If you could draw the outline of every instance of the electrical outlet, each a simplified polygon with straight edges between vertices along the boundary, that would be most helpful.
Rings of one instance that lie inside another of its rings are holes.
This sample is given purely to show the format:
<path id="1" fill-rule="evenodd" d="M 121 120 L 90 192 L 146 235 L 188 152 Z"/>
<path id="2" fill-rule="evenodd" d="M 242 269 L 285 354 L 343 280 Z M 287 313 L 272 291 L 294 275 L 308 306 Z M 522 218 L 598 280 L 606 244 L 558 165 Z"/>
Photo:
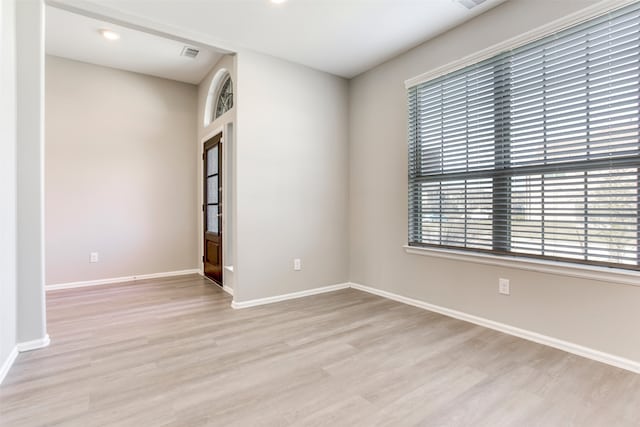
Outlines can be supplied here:
<path id="1" fill-rule="evenodd" d="M 301 260 L 297 258 L 295 259 L 294 260 L 294 270 L 296 271 L 300 271 L 301 269 Z"/>
<path id="2" fill-rule="evenodd" d="M 510 295 L 510 283 L 509 279 L 501 278 L 499 278 L 499 293 L 505 295 Z"/>
<path id="3" fill-rule="evenodd" d="M 99 259 L 99 257 L 98 252 L 91 252 L 90 257 L 90 263 L 97 263 Z"/>

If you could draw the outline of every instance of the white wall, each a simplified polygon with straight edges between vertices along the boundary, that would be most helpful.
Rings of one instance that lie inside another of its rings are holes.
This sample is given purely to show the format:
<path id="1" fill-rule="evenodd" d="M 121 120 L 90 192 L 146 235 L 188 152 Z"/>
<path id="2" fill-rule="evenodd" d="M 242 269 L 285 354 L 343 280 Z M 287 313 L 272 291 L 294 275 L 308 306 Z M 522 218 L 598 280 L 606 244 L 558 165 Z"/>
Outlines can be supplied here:
<path id="1" fill-rule="evenodd" d="M 237 172 L 237 254 L 235 262 L 235 301 L 239 302 L 346 282 L 348 278 L 348 148 L 347 144 L 348 118 L 347 83 L 344 79 L 264 55 L 242 51 L 237 56 Z M 293 271 L 293 258 L 302 258 L 302 271 Z"/>
<path id="2" fill-rule="evenodd" d="M 640 287 L 492 266 L 406 254 L 402 247 L 407 241 L 407 108 L 405 80 L 464 57 L 535 28 L 594 3 L 590 0 L 544 0 L 536 1 L 512 0 L 447 33 L 355 78 L 350 84 L 350 277 L 351 281 L 511 325 L 640 362 L 640 342 L 636 326 L 640 323 Z M 511 279 L 511 297 L 497 295 L 497 283 L 499 276 Z"/>
<path id="3" fill-rule="evenodd" d="M 1 202 L 0 207 L 0 368 L 4 365 L 16 344 L 16 285 L 17 281 L 16 270 L 16 165 L 16 101 L 15 84 L 15 0 L 3 0 L 0 4 L 0 198 Z"/>
<path id="4" fill-rule="evenodd" d="M 47 284 L 54 284 L 184 270 L 197 268 L 196 250 L 196 149 L 193 143 L 196 137 L 197 88 L 193 85 L 54 57 L 46 56 L 46 258 Z M 99 253 L 99 263 L 89 263 L 91 251 Z"/>
<path id="5" fill-rule="evenodd" d="M 43 343 L 47 341 L 44 284 L 44 137 L 44 106 L 42 101 L 44 93 L 44 4 L 42 0 L 21 0 L 16 3 L 17 103 L 17 274 L 18 281 L 17 300 L 18 327 L 16 336 L 21 343 L 39 341 Z"/>

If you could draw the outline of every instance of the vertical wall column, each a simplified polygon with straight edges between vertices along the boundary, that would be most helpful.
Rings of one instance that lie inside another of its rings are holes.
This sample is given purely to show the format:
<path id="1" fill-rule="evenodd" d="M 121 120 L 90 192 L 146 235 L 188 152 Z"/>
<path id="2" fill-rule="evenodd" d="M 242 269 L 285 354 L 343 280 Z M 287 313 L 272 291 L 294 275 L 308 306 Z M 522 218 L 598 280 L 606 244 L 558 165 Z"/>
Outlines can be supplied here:
<path id="1" fill-rule="evenodd" d="M 48 345 L 45 315 L 44 272 L 44 59 L 44 4 L 42 0 L 20 0 L 16 5 L 17 117 L 17 297 L 17 340 L 21 351 Z"/>
<path id="2" fill-rule="evenodd" d="M 8 370 L 15 356 L 16 334 L 16 204 L 16 102 L 15 80 L 16 76 L 15 63 L 15 0 L 0 0 L 0 7 L 0 360 L 0 383 Z"/>

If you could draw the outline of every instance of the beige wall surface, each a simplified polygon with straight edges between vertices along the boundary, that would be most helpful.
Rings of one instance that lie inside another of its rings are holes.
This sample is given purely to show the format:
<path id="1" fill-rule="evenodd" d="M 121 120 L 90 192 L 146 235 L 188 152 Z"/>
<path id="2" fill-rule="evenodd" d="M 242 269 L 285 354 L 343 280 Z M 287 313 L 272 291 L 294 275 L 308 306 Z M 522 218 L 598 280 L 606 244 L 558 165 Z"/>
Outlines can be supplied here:
<path id="1" fill-rule="evenodd" d="M 637 331 L 640 320 L 640 287 L 492 266 L 406 254 L 403 248 L 407 241 L 407 108 L 405 80 L 470 55 L 595 3 L 591 0 L 552 0 L 534 1 L 512 0 L 447 33 L 361 75 L 350 82 L 350 281 L 355 282 L 550 336 L 640 362 L 640 342 Z M 498 277 L 510 278 L 512 294 L 508 297 L 497 294 Z"/>
<path id="2" fill-rule="evenodd" d="M 239 84 L 237 102 L 237 217 L 237 250 L 235 264 L 235 300 L 239 302 L 348 282 L 348 85 L 344 79 L 264 55 L 242 50 L 237 57 L 237 75 Z M 302 271 L 293 271 L 293 258 L 301 258 Z"/>
<path id="3" fill-rule="evenodd" d="M 48 56 L 46 63 L 46 283 L 53 284 L 174 271 L 196 268 L 197 240 L 196 214 L 196 138 L 197 86 Z M 99 263 L 89 263 L 91 251 L 99 253 Z"/>
<path id="4" fill-rule="evenodd" d="M 15 0 L 3 0 L 0 4 L 0 202 L 0 366 L 2 366 L 16 345 L 16 326 L 17 322 L 16 311 L 17 296 L 16 255 L 16 229 L 17 225 L 16 210 L 17 201 L 16 196 L 16 125 L 15 58 Z"/>

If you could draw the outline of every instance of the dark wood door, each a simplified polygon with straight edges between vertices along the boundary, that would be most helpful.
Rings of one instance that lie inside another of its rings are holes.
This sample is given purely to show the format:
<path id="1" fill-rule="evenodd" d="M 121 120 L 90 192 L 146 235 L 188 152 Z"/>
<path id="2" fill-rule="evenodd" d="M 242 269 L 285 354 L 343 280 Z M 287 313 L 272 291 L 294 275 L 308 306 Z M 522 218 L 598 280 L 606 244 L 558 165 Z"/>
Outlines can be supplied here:
<path id="1" fill-rule="evenodd" d="M 203 162 L 204 182 L 204 202 L 203 206 L 204 218 L 204 272 L 207 277 L 222 285 L 222 267 L 223 263 L 222 256 L 222 146 L 222 134 L 218 134 L 204 144 Z"/>

